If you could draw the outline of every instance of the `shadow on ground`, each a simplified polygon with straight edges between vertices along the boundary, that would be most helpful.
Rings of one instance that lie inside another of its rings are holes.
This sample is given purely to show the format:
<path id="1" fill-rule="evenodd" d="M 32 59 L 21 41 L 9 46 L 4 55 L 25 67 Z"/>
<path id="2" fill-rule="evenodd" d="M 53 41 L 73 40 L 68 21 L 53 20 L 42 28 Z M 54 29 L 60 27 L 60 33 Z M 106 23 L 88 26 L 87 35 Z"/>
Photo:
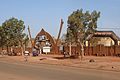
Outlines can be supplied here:
<path id="1" fill-rule="evenodd" d="M 72 55 L 71 56 L 67 56 L 57 57 L 52 57 L 55 59 L 78 59 L 79 57 L 80 56 Z"/>

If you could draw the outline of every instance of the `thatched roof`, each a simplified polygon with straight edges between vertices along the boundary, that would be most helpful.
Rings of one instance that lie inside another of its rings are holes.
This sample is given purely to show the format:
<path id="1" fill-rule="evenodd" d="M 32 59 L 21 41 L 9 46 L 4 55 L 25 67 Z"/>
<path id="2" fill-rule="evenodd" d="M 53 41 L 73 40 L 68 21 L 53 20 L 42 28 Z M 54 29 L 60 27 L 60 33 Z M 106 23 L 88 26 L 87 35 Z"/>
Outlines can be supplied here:
<path id="1" fill-rule="evenodd" d="M 99 31 L 95 32 L 95 33 L 88 36 L 87 39 L 88 40 L 89 40 L 93 37 L 110 37 L 115 41 L 119 41 L 120 39 L 113 31 Z"/>

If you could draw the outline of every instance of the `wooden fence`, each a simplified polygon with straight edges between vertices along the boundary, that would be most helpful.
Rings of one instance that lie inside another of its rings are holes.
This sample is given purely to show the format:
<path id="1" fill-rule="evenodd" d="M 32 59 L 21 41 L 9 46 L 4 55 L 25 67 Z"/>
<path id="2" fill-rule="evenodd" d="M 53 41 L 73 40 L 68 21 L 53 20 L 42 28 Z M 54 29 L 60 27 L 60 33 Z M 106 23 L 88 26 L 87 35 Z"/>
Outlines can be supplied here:
<path id="1" fill-rule="evenodd" d="M 83 55 L 88 56 L 120 56 L 120 46 L 114 46 L 116 45 L 112 46 L 106 46 L 102 45 L 98 45 L 96 46 L 92 47 L 94 46 L 90 47 L 84 47 L 84 52 L 85 54 Z M 72 46 L 72 51 L 71 49 L 72 53 L 73 54 L 80 53 L 81 55 L 81 50 L 80 46 Z M 67 47 L 64 47 L 66 52 L 69 52 L 69 46 L 65 46 Z"/>
<path id="2" fill-rule="evenodd" d="M 120 46 L 109 46 L 97 45 L 98 46 L 90 47 L 85 47 L 85 55 L 89 55 L 102 56 L 120 56 Z"/>
<path id="3" fill-rule="evenodd" d="M 120 46 L 110 46 L 96 45 L 98 46 L 90 47 L 84 47 L 84 50 L 85 54 L 83 55 L 88 56 L 120 56 Z M 72 48 L 71 52 L 72 50 L 72 54 L 80 53 L 81 55 L 81 51 L 80 46 L 72 46 L 71 50 Z M 21 48 L 14 48 L 15 53 L 21 53 L 21 51 L 22 53 Z M 65 46 L 64 49 L 65 52 L 69 53 L 69 46 Z M 26 48 L 26 50 L 30 52 L 31 54 L 32 52 L 32 48 Z M 54 54 L 55 53 L 55 49 L 52 49 L 51 54 Z M 64 53 L 60 51 L 59 50 L 59 46 L 58 49 L 58 54 Z M 2 48 L 0 48 L 0 53 L 2 50 Z M 8 50 L 7 49 L 7 48 L 4 48 L 4 50 Z M 10 48 L 8 48 L 9 51 L 10 51 Z"/>

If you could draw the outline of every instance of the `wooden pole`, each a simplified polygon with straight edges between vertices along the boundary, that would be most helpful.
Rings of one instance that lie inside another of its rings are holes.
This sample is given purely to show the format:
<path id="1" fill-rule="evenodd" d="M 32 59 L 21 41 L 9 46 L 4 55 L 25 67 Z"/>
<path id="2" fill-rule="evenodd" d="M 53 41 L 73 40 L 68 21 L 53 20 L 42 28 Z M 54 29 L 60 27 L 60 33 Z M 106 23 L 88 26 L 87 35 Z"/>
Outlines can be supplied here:
<path id="1" fill-rule="evenodd" d="M 60 27 L 57 39 L 56 44 L 57 44 L 60 37 L 60 36 L 62 29 L 63 23 L 64 23 L 62 19 L 61 20 Z"/>
<path id="2" fill-rule="evenodd" d="M 33 46 L 31 34 L 29 26 L 28 25 L 28 30 L 29 36 L 31 43 L 32 49 L 33 47 Z"/>
<path id="3" fill-rule="evenodd" d="M 58 46 L 57 48 L 59 37 L 60 39 L 61 30 L 62 32 L 63 23 L 64 23 L 62 19 L 61 20 L 60 27 L 57 39 L 56 44 L 55 50 L 56 48 L 55 53 L 59 52 L 58 51 Z"/>

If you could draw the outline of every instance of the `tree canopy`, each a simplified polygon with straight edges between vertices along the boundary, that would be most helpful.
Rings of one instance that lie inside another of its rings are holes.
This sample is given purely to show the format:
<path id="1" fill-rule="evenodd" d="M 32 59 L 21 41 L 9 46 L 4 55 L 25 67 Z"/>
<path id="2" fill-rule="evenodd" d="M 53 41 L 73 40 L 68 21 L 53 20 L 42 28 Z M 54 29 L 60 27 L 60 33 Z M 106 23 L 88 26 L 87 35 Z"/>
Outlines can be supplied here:
<path id="1" fill-rule="evenodd" d="M 0 30 L 2 30 L 2 32 L 1 36 L 4 37 L 2 41 L 5 41 L 4 45 L 11 47 L 12 46 L 17 46 L 22 45 L 23 41 L 26 36 L 27 35 L 23 32 L 25 29 L 24 21 L 20 20 L 19 20 L 16 18 L 13 17 L 9 19 L 4 22 L 1 27 Z"/>
<path id="2" fill-rule="evenodd" d="M 68 25 L 66 39 L 68 42 L 74 42 L 79 43 L 82 48 L 83 48 L 85 42 L 87 37 L 88 37 L 88 35 L 92 34 L 96 31 L 98 18 L 100 17 L 100 12 L 94 11 L 90 13 L 89 11 L 83 12 L 83 10 L 81 9 L 76 11 L 74 11 L 68 18 L 68 22 L 67 20 Z"/>

